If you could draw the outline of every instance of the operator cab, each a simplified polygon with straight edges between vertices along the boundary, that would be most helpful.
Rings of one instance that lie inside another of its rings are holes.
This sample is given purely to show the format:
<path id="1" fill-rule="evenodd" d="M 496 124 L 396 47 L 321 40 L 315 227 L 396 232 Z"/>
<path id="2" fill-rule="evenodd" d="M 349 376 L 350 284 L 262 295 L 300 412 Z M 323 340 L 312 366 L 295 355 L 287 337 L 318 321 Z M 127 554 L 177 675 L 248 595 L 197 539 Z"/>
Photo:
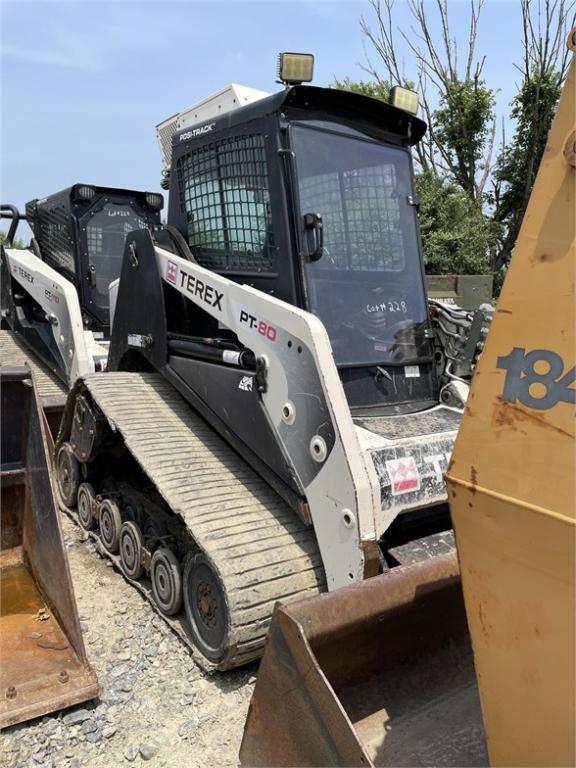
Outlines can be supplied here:
<path id="1" fill-rule="evenodd" d="M 358 94 L 304 85 L 295 85 L 276 95 L 261 97 L 251 103 L 174 132 L 171 146 L 169 220 L 186 239 L 197 262 L 205 267 L 312 312 L 323 320 L 349 403 L 358 413 L 399 412 L 422 409 L 438 403 L 438 387 L 434 359 L 433 334 L 429 320 L 410 149 L 425 134 L 426 124 L 403 109 Z M 195 335 L 219 335 L 205 315 L 206 328 Z"/>
<path id="2" fill-rule="evenodd" d="M 157 227 L 160 223 L 160 212 L 163 206 L 163 197 L 159 194 L 81 184 L 77 184 L 46 198 L 33 200 L 26 205 L 26 218 L 33 231 L 37 255 L 75 285 L 78 290 L 85 329 L 99 332 L 108 338 L 110 328 L 109 305 L 109 286 L 120 274 L 126 236 L 132 230 Z"/>

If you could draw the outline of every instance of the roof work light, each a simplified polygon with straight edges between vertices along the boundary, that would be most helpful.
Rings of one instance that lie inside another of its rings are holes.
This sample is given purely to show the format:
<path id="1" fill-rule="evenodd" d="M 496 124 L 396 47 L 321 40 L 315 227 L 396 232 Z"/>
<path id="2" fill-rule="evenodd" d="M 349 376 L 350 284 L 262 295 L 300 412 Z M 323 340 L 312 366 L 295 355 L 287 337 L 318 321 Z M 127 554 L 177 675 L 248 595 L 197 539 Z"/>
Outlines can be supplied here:
<path id="1" fill-rule="evenodd" d="M 278 61 L 278 79 L 286 85 L 293 85 L 311 81 L 313 77 L 314 57 L 312 54 L 302 53 L 285 52 L 279 54 Z"/>
<path id="2" fill-rule="evenodd" d="M 394 86 L 391 90 L 389 100 L 390 104 L 411 114 L 416 115 L 418 110 L 419 102 L 419 97 L 417 93 L 408 89 L 398 86 Z"/>

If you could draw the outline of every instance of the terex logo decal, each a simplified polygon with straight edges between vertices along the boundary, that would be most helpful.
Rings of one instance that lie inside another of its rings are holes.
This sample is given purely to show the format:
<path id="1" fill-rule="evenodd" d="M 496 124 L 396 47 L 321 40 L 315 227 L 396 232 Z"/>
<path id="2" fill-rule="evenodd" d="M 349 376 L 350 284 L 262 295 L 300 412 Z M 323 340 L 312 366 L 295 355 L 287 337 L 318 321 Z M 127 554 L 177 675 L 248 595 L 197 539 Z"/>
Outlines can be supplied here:
<path id="1" fill-rule="evenodd" d="M 445 452 L 424 457 L 424 462 L 433 467 L 435 481 L 439 484 L 443 483 L 444 479 L 444 466 L 447 466 L 451 457 L 451 453 Z"/>
<path id="2" fill-rule="evenodd" d="M 391 484 L 391 492 L 393 496 L 404 494 L 413 491 L 419 490 L 421 486 L 421 480 L 416 463 L 413 457 L 409 456 L 399 459 L 387 460 L 385 463 L 386 469 L 389 475 Z"/>
<path id="3" fill-rule="evenodd" d="M 194 297 L 198 297 L 203 302 L 210 306 L 222 311 L 222 307 L 221 302 L 224 294 L 213 287 L 194 276 L 186 272 L 180 268 L 180 286 L 189 294 Z M 174 275 L 174 282 L 176 282 L 176 275 Z"/>
<path id="4" fill-rule="evenodd" d="M 173 284 L 177 284 L 178 266 L 173 262 L 168 260 L 166 270 L 166 280 Z"/>
<path id="5" fill-rule="evenodd" d="M 30 273 L 18 265 L 13 266 L 13 273 L 18 276 L 22 277 L 24 279 L 28 282 L 32 284 L 34 283 L 34 276 Z"/>
<path id="6" fill-rule="evenodd" d="M 240 310 L 240 317 L 239 319 L 240 323 L 247 325 L 251 330 L 255 330 L 262 336 L 273 342 L 276 340 L 277 334 L 277 330 L 274 326 L 270 325 L 244 310 Z"/>

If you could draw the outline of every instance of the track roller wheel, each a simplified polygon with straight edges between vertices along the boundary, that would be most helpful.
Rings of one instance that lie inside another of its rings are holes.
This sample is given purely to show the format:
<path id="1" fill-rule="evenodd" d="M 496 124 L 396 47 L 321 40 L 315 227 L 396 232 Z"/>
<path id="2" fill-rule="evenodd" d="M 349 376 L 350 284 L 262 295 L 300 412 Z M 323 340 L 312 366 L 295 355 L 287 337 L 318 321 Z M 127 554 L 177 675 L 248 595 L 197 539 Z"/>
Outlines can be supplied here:
<path id="1" fill-rule="evenodd" d="M 56 468 L 58 489 L 63 502 L 69 507 L 74 507 L 77 497 L 81 476 L 79 463 L 74 454 L 71 445 L 67 442 L 62 444 L 58 450 L 56 458 Z"/>
<path id="2" fill-rule="evenodd" d="M 150 574 L 154 599 L 160 611 L 168 616 L 178 613 L 182 605 L 182 578 L 179 561 L 171 550 L 166 547 L 159 547 L 152 556 Z"/>
<path id="3" fill-rule="evenodd" d="M 120 558 L 123 570 L 128 577 L 135 580 L 139 579 L 142 575 L 144 570 L 141 560 L 141 554 L 144 541 L 142 533 L 137 524 L 132 521 L 127 521 L 122 524 L 120 531 L 119 544 Z"/>
<path id="4" fill-rule="evenodd" d="M 119 507 L 115 502 L 109 499 L 105 499 L 100 505 L 99 516 L 101 541 L 107 551 L 111 553 L 117 553 L 119 546 L 120 532 L 122 525 L 122 519 Z"/>
<path id="5" fill-rule="evenodd" d="M 183 579 L 184 583 L 183 590 L 185 612 L 191 628 L 193 642 L 206 657 L 216 663 L 222 661 L 227 651 L 227 641 L 230 622 L 228 605 L 220 578 L 208 558 L 202 553 L 187 556 L 185 563 Z"/>
<path id="6" fill-rule="evenodd" d="M 90 483 L 84 482 L 79 485 L 77 500 L 78 521 L 81 527 L 86 531 L 93 530 L 96 526 L 96 517 L 94 512 L 96 501 L 96 495 L 93 487 Z"/>

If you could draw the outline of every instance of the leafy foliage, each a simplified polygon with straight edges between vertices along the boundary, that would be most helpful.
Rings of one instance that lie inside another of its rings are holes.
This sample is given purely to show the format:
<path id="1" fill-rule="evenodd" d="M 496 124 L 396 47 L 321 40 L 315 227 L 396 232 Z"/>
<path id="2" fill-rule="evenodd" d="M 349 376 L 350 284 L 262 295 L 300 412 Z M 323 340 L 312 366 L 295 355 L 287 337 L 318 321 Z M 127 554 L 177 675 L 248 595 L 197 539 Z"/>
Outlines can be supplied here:
<path id="1" fill-rule="evenodd" d="M 334 85 L 379 98 L 387 98 L 391 83 L 408 84 L 407 74 L 417 82 L 428 133 L 414 149 L 420 172 L 416 182 L 422 199 L 421 222 L 427 271 L 436 272 L 494 271 L 496 286 L 500 285 L 516 241 L 546 143 L 568 65 L 568 51 L 564 42 L 575 21 L 574 0 L 523 0 L 519 1 L 523 62 L 515 65 L 522 75 L 518 92 L 511 105 L 510 117 L 517 124 L 511 141 L 504 140 L 495 161 L 495 90 L 481 77 L 485 57 L 476 57 L 477 32 L 484 0 L 469 0 L 469 25 L 467 39 L 457 40 L 450 27 L 448 0 L 407 0 L 414 25 L 410 34 L 395 24 L 395 0 L 368 0 L 376 24 L 360 17 L 360 28 L 379 64 L 374 65 L 367 54 L 364 69 L 374 81 L 352 81 L 348 76 Z M 410 49 L 412 73 L 406 71 L 399 41 Z"/>
<path id="2" fill-rule="evenodd" d="M 20 240 L 16 238 L 13 242 L 13 247 L 18 249 L 25 248 L 24 243 Z M 6 237 L 7 233 L 3 231 L 0 231 L 0 245 L 4 244 Z"/>
<path id="3" fill-rule="evenodd" d="M 332 87 L 342 90 L 348 91 L 387 102 L 389 98 L 391 87 L 388 82 L 379 80 L 371 81 L 366 81 L 362 80 L 354 81 L 350 77 L 346 77 L 342 80 L 335 80 Z"/>
<path id="4" fill-rule="evenodd" d="M 533 72 L 525 79 L 511 105 L 511 115 L 516 121 L 516 128 L 513 140 L 502 151 L 498 158 L 495 171 L 494 217 L 505 229 L 501 253 L 496 267 L 501 265 L 508 259 L 517 237 L 535 179 L 562 88 L 561 75 L 558 71 Z"/>
<path id="5" fill-rule="evenodd" d="M 421 200 L 420 223 L 426 272 L 430 274 L 485 274 L 491 271 L 492 253 L 496 246 L 496 237 L 497 231 L 494 225 L 484 214 L 480 205 L 469 197 L 462 188 L 453 182 L 443 179 L 432 171 L 426 171 L 415 176 L 416 188 Z"/>
<path id="6" fill-rule="evenodd" d="M 477 173 L 485 169 L 485 155 L 487 146 L 491 139 L 491 131 L 494 115 L 494 91 L 486 86 L 485 81 L 479 78 L 462 79 L 454 78 L 448 82 L 440 97 L 439 107 L 431 113 L 435 143 L 441 147 L 441 153 L 446 159 L 448 167 L 456 182 L 474 199 L 483 193 L 477 184 Z"/>

